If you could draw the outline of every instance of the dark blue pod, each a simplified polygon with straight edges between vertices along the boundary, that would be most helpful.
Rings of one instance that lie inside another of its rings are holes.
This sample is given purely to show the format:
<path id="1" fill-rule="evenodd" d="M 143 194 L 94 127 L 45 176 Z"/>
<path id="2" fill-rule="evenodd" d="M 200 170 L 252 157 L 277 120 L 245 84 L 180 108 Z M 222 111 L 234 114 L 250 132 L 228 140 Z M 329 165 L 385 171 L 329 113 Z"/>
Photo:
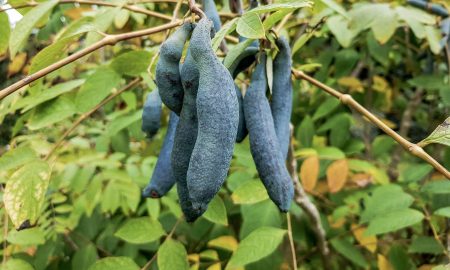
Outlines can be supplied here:
<path id="1" fill-rule="evenodd" d="M 212 49 L 210 35 L 212 24 L 209 19 L 204 18 L 199 21 L 192 34 L 190 45 L 190 51 L 199 71 L 199 84 L 196 103 L 197 107 L 198 129 L 197 138 L 190 161 L 187 176 L 187 183 L 190 197 L 194 208 L 204 212 L 211 200 L 219 190 L 225 180 L 231 162 L 237 131 L 239 119 L 239 107 L 233 80 L 227 69 L 219 60 Z"/>
<path id="2" fill-rule="evenodd" d="M 228 69 L 233 78 L 236 78 L 239 73 L 246 69 L 252 64 L 254 63 L 256 54 L 259 50 L 257 47 L 247 47 L 235 60 L 230 66 Z"/>
<path id="3" fill-rule="evenodd" d="M 240 88 L 235 84 L 236 95 L 238 99 L 239 107 L 239 118 L 238 129 L 236 138 L 236 142 L 240 143 L 241 142 L 245 139 L 248 133 L 248 131 L 246 127 L 245 118 L 243 108 L 243 97 Z"/>
<path id="4" fill-rule="evenodd" d="M 249 134 L 250 148 L 257 170 L 262 181 L 265 186 L 269 196 L 282 212 L 288 212 L 294 193 L 294 189 L 292 181 L 286 167 L 284 159 L 281 152 L 276 134 L 269 103 L 266 97 L 267 83 L 265 66 L 267 58 L 263 55 L 252 76 L 250 85 L 244 98 L 244 110 L 247 127 Z"/>
<path id="5" fill-rule="evenodd" d="M 175 183 L 175 178 L 173 174 L 171 163 L 171 155 L 174 141 L 175 133 L 179 118 L 174 112 L 171 112 L 168 126 L 164 141 L 155 167 L 149 183 L 145 188 L 142 193 L 143 197 L 159 198 L 165 195 L 172 187 Z"/>
<path id="6" fill-rule="evenodd" d="M 203 0 L 203 12 L 204 10 L 206 16 L 213 22 L 215 32 L 217 32 L 220 30 L 221 26 L 221 22 L 220 17 L 218 13 L 217 8 L 215 4 L 214 0 Z"/>
<path id="7" fill-rule="evenodd" d="M 160 54 L 156 69 L 156 83 L 158 87 L 160 96 L 162 101 L 167 107 L 178 115 L 180 114 L 183 100 L 183 89 L 180 78 L 179 66 L 182 55 L 184 45 L 193 28 L 193 23 L 185 23 L 180 27 L 161 45 Z"/>
<path id="8" fill-rule="evenodd" d="M 181 208 L 188 222 L 194 222 L 203 212 L 194 209 L 190 200 L 188 191 L 186 178 L 190 159 L 196 141 L 198 128 L 196 102 L 199 79 L 199 73 L 189 49 L 184 63 L 181 69 L 181 80 L 184 90 L 184 95 L 183 104 L 174 140 L 174 147 L 172 153 L 172 167 L 177 183 L 177 189 Z"/>
<path id="9" fill-rule="evenodd" d="M 293 92 L 291 78 L 291 69 L 292 65 L 291 56 L 291 50 L 288 42 L 285 37 L 280 37 L 277 41 L 277 45 L 279 49 L 279 52 L 273 62 L 273 81 L 271 105 L 271 109 L 275 127 L 276 134 L 279 141 L 281 151 L 284 158 L 286 160 L 289 147 L 290 139 L 290 122 L 292 107 Z"/>
<path id="10" fill-rule="evenodd" d="M 156 134 L 160 127 L 160 122 L 162 106 L 162 102 L 157 88 L 147 95 L 145 103 L 143 107 L 142 120 L 142 125 L 141 127 L 142 131 L 146 133 L 147 137 L 151 139 Z"/>

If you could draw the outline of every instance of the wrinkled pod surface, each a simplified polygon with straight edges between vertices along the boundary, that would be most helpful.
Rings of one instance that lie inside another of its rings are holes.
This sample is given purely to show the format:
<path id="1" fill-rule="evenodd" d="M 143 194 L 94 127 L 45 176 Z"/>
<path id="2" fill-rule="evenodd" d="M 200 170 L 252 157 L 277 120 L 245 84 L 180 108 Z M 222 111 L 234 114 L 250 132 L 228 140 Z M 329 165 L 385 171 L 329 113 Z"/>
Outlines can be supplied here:
<path id="1" fill-rule="evenodd" d="M 146 134 L 147 138 L 153 138 L 155 134 L 156 134 L 160 127 L 160 122 L 162 107 L 162 102 L 157 88 L 148 94 L 145 102 L 143 108 L 142 119 L 142 123 L 141 130 Z"/>

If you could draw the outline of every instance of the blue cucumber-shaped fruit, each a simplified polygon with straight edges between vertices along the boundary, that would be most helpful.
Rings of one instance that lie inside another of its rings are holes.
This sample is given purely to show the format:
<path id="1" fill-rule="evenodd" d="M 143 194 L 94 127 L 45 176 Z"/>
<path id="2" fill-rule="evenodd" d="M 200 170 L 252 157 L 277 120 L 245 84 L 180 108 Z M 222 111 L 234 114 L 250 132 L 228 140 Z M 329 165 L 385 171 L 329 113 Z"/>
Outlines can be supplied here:
<path id="1" fill-rule="evenodd" d="M 160 96 L 162 101 L 167 107 L 178 115 L 180 114 L 183 100 L 183 88 L 181 83 L 179 67 L 184 45 L 187 39 L 192 31 L 193 27 L 193 23 L 185 23 L 180 27 L 161 45 L 160 54 L 156 69 L 156 83 L 158 87 Z"/>
<path id="2" fill-rule="evenodd" d="M 239 107 L 233 80 L 229 72 L 216 56 L 212 48 L 210 35 L 212 24 L 209 19 L 204 18 L 199 21 L 193 32 L 190 43 L 190 51 L 199 71 L 199 84 L 196 103 L 197 107 L 198 129 L 197 138 L 190 161 L 187 176 L 187 183 L 190 197 L 194 208 L 204 212 L 211 200 L 219 190 L 225 180 L 231 162 L 237 131 L 239 119 Z"/>
<path id="3" fill-rule="evenodd" d="M 159 130 L 161 121 L 160 122 L 162 107 L 162 102 L 157 88 L 147 95 L 145 103 L 143 107 L 142 120 L 142 125 L 141 127 L 142 131 L 146 133 L 147 137 L 151 139 L 157 132 Z"/>
<path id="4" fill-rule="evenodd" d="M 221 22 L 220 17 L 218 13 L 217 8 L 215 4 L 214 0 L 202 0 L 203 10 L 208 19 L 210 19 L 213 23 L 215 32 L 217 32 L 220 30 L 221 26 Z"/>
<path id="5" fill-rule="evenodd" d="M 292 65 L 291 56 L 291 50 L 288 42 L 285 37 L 280 37 L 277 41 L 277 45 L 279 49 L 279 52 L 273 62 L 273 81 L 271 105 L 271 109 L 275 127 L 276 134 L 278 139 L 283 157 L 286 159 L 289 147 L 290 139 L 290 123 L 292 107 L 293 92 L 291 78 L 291 69 Z"/>
<path id="6" fill-rule="evenodd" d="M 236 138 L 236 142 L 240 143 L 241 142 L 245 139 L 248 133 L 247 127 L 246 126 L 244 113 L 243 108 L 243 97 L 241 91 L 237 85 L 235 84 L 236 95 L 237 95 L 239 106 L 239 118 L 238 129 Z"/>
<path id="7" fill-rule="evenodd" d="M 190 200 L 188 191 L 186 178 L 190 159 L 197 137 L 198 126 L 197 117 L 197 109 L 196 102 L 199 79 L 199 73 L 189 49 L 184 63 L 181 69 L 181 80 L 184 90 L 183 106 L 181 111 L 180 118 L 177 128 L 174 141 L 174 147 L 172 153 L 172 167 L 177 183 L 177 189 L 181 208 L 187 221 L 192 222 L 196 220 L 203 212 L 194 209 Z"/>
<path id="8" fill-rule="evenodd" d="M 251 83 L 244 98 L 244 110 L 247 127 L 249 134 L 250 148 L 257 170 L 270 198 L 278 207 L 283 212 L 288 212 L 294 193 L 294 189 L 292 181 L 286 167 L 284 159 L 281 152 L 276 134 L 269 103 L 266 97 L 267 83 L 265 67 L 266 63 L 266 56 L 262 55 L 259 63 L 256 67 L 251 79 Z"/>
<path id="9" fill-rule="evenodd" d="M 155 167 L 149 183 L 145 188 L 142 193 L 143 197 L 159 198 L 165 195 L 172 187 L 175 183 L 175 179 L 172 168 L 171 163 L 171 155 L 173 147 L 175 134 L 179 118 L 174 112 L 171 111 L 168 125 L 167 132 Z"/>
<path id="10" fill-rule="evenodd" d="M 231 64 L 229 68 L 228 69 L 233 78 L 236 78 L 239 73 L 246 69 L 252 64 L 254 63 L 256 54 L 259 50 L 257 47 L 247 47 Z"/>

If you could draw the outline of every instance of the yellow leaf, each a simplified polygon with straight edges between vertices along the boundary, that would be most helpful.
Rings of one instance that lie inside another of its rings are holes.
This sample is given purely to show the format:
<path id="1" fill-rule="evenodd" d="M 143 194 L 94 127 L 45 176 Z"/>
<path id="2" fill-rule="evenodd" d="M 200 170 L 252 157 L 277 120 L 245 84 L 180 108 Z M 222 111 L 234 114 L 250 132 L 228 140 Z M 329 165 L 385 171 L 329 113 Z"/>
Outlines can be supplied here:
<path id="1" fill-rule="evenodd" d="M 13 58 L 12 62 L 8 65 L 8 70 L 7 77 L 9 77 L 16 74 L 21 71 L 25 64 L 26 63 L 27 55 L 25 52 L 21 52 L 23 53 L 19 53 Z"/>
<path id="2" fill-rule="evenodd" d="M 349 170 L 347 161 L 346 159 L 342 159 L 340 160 L 334 161 L 327 169 L 326 173 L 329 190 L 332 194 L 333 193 L 340 191 L 344 186 L 347 180 Z"/>
<path id="3" fill-rule="evenodd" d="M 76 8 L 69 9 L 64 11 L 64 15 L 68 17 L 73 20 L 79 19 L 79 18 L 83 16 L 83 12 L 84 13 L 92 11 L 92 8 L 90 7 L 74 7 Z"/>
<path id="4" fill-rule="evenodd" d="M 425 265 L 421 265 L 418 269 L 419 270 L 431 270 L 437 265 L 427 264 L 423 264 Z"/>
<path id="5" fill-rule="evenodd" d="M 221 263 L 219 262 L 217 263 L 216 263 L 208 267 L 207 270 L 221 270 Z"/>
<path id="6" fill-rule="evenodd" d="M 189 254 L 188 256 L 188 260 L 192 262 L 197 263 L 200 261 L 200 255 L 195 253 L 193 254 Z"/>
<path id="7" fill-rule="evenodd" d="M 387 81 L 382 77 L 376 75 L 374 76 L 373 77 L 373 84 L 372 86 L 375 91 L 381 92 L 385 92 L 390 89 L 390 87 Z"/>
<path id="8" fill-rule="evenodd" d="M 378 254 L 377 257 L 377 261 L 378 269 L 381 270 L 394 270 L 390 263 L 386 258 L 386 257 L 380 254 Z"/>
<path id="9" fill-rule="evenodd" d="M 343 77 L 338 80 L 338 84 L 342 86 L 346 87 L 350 89 L 350 91 L 354 91 L 362 93 L 364 90 L 364 88 L 360 80 L 354 77 Z"/>
<path id="10" fill-rule="evenodd" d="M 305 190 L 309 192 L 313 190 L 316 185 L 318 179 L 319 171 L 319 160 L 317 156 L 311 156 L 306 159 L 302 164 L 300 170 L 300 176 L 302 184 Z"/>
<path id="11" fill-rule="evenodd" d="M 365 232 L 367 228 L 363 227 L 359 227 L 358 225 L 354 224 L 352 224 L 351 228 L 356 239 L 360 244 L 360 245 L 364 247 L 368 250 L 373 253 L 376 251 L 377 245 L 377 240 L 376 236 L 365 236 L 364 233 Z"/>
<path id="12" fill-rule="evenodd" d="M 208 247 L 214 247 L 230 251 L 234 251 L 237 249 L 238 245 L 238 243 L 236 239 L 232 236 L 221 236 L 219 237 L 209 241 L 208 243 Z"/>

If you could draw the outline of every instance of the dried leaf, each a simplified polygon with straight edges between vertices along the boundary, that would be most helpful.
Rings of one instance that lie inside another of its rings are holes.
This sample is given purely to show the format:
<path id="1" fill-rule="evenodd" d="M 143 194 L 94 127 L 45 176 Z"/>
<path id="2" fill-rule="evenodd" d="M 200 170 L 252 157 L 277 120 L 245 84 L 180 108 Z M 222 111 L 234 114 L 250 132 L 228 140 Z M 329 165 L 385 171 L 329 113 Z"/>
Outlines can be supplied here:
<path id="1" fill-rule="evenodd" d="M 347 161 L 346 159 L 342 159 L 340 160 L 334 161 L 327 169 L 326 176 L 327 174 L 327 179 L 329 190 L 332 194 L 333 193 L 340 191 L 344 186 L 347 180 L 349 170 Z"/>
<path id="2" fill-rule="evenodd" d="M 318 179 L 319 171 L 319 160 L 317 156 L 313 156 L 309 157 L 302 163 L 300 171 L 300 176 L 302 184 L 305 190 L 309 192 L 313 190 L 316 185 Z"/>

